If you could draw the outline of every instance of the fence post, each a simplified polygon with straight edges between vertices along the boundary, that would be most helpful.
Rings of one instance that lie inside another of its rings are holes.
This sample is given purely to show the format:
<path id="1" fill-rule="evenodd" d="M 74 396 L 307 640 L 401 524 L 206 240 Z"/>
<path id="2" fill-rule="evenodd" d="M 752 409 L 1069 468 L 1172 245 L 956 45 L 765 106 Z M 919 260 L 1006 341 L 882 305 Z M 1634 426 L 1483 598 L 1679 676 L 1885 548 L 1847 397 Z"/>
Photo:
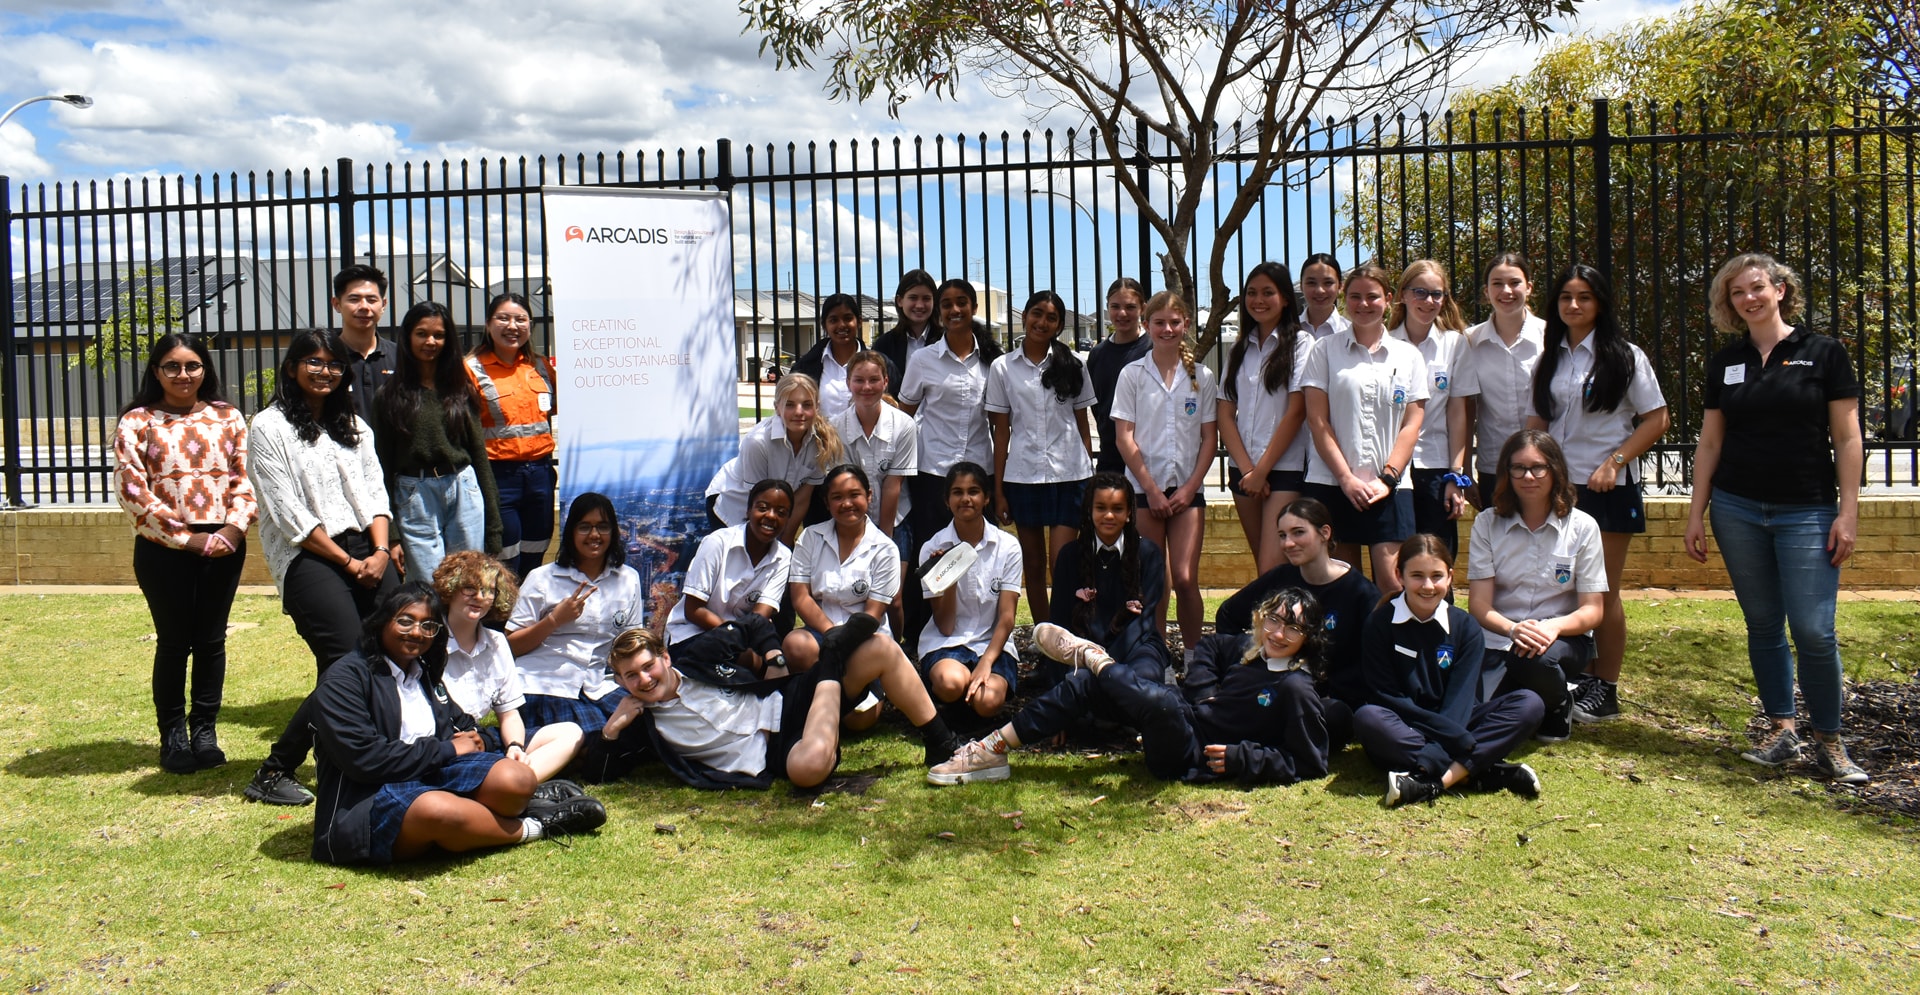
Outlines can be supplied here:
<path id="1" fill-rule="evenodd" d="M 1136 205 L 1139 246 L 1139 264 L 1138 279 L 1149 297 L 1154 290 L 1154 283 L 1151 278 L 1151 229 L 1144 210 Z M 1151 158 L 1148 148 L 1149 131 L 1145 120 L 1136 118 L 1136 183 L 1143 199 L 1150 199 L 1150 170 Z M 1121 207 L 1116 204 L 1116 218 Z"/>
<path id="2" fill-rule="evenodd" d="M 1613 278 L 1612 268 L 1613 246 L 1613 215 L 1611 197 L 1611 138 L 1609 120 L 1609 101 L 1605 97 L 1592 100 L 1592 144 L 1594 159 L 1594 244 L 1593 265 L 1611 282 Z"/>
<path id="3" fill-rule="evenodd" d="M 341 254 L 334 272 L 357 263 L 355 249 L 356 235 L 354 222 L 353 207 L 355 201 L 353 171 L 353 159 L 343 157 L 337 159 L 336 198 L 338 206 Z"/>
<path id="4" fill-rule="evenodd" d="M 0 300 L 4 300 L 4 310 L 0 312 L 0 406 L 4 406 L 4 458 L 5 462 L 4 505 L 10 508 L 24 507 L 21 488 L 20 411 L 17 386 L 16 350 L 11 241 L 11 179 L 0 174 Z"/>

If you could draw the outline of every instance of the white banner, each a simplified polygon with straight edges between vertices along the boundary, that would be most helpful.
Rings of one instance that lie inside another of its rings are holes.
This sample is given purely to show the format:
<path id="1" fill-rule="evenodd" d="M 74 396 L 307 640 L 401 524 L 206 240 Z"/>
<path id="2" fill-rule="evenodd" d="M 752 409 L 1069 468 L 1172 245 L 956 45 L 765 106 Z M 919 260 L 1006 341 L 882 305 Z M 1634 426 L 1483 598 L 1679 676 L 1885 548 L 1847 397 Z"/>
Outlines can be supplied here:
<path id="1" fill-rule="evenodd" d="M 547 187 L 542 189 L 559 405 L 556 423 L 562 512 L 582 492 L 597 491 L 611 497 L 627 539 L 628 564 L 640 572 L 648 598 L 648 622 L 657 629 L 678 597 L 686 568 L 707 526 L 704 490 L 715 471 L 738 452 L 733 273 L 729 199 L 723 192 Z"/>

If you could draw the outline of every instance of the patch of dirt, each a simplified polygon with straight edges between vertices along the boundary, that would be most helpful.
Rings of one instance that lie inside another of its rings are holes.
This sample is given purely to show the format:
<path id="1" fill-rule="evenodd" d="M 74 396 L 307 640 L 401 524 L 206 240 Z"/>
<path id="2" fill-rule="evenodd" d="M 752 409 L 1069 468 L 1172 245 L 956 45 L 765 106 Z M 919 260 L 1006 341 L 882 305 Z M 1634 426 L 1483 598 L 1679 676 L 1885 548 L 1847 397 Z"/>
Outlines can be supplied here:
<path id="1" fill-rule="evenodd" d="M 1920 819 L 1920 681 L 1881 680 L 1849 685 L 1843 720 L 1844 737 L 1851 757 L 1873 777 L 1867 785 L 1826 784 L 1827 790 L 1845 809 L 1880 810 Z M 1797 732 L 1808 745 L 1797 762 L 1783 768 L 1788 774 L 1824 780 L 1812 759 L 1813 729 L 1802 719 Z M 1764 716 L 1756 715 L 1747 728 L 1748 737 L 1756 743 L 1771 725 Z"/>

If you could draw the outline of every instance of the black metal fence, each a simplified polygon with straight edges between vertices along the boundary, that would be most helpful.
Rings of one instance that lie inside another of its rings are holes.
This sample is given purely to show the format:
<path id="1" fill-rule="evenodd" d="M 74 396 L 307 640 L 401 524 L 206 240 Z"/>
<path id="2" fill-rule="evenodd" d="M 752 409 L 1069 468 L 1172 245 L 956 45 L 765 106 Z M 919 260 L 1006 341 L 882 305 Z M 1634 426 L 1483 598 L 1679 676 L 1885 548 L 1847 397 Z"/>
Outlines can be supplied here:
<path id="1" fill-rule="evenodd" d="M 711 149 L 387 165 L 257 173 L 0 187 L 0 274 L 14 306 L 0 314 L 5 496 L 11 504 L 107 502 L 113 420 L 137 380 L 142 343 L 161 330 L 207 333 L 228 391 L 250 412 L 263 402 L 283 337 L 297 328 L 335 325 L 328 280 L 349 259 L 380 265 L 392 279 L 390 321 L 419 299 L 443 301 L 471 331 L 493 293 L 519 289 L 535 301 L 537 336 L 550 346 L 540 188 L 550 185 L 723 189 L 731 194 L 738 265 L 736 323 L 742 357 L 776 359 L 812 343 L 811 300 L 837 290 L 885 299 L 908 268 L 967 278 L 986 288 L 985 316 L 1010 343 L 1027 291 L 1053 287 L 1070 303 L 1069 334 L 1085 346 L 1098 338 L 1104 285 L 1121 273 L 1157 284 L 1160 244 L 1084 131 L 753 146 L 721 140 Z M 1698 419 L 1698 373 L 1716 337 L 1706 318 L 1706 282 L 1721 259 L 1741 250 L 1773 251 L 1805 274 L 1809 323 L 1848 342 L 1865 384 L 1870 484 L 1920 484 L 1913 401 L 1916 359 L 1915 106 L 1867 106 L 1819 128 L 1788 130 L 1729 121 L 1704 108 L 1604 102 L 1529 112 L 1330 122 L 1308 134 L 1264 192 L 1261 207 L 1228 239 L 1229 285 L 1260 259 L 1297 260 L 1317 250 L 1397 268 L 1419 257 L 1440 259 L 1472 321 L 1487 310 L 1476 285 L 1480 260 L 1512 248 L 1536 261 L 1536 311 L 1554 270 L 1581 259 L 1613 274 L 1627 326 L 1655 363 L 1676 424 L 1649 469 L 1654 486 L 1677 490 Z M 1248 172 L 1237 125 L 1224 128 L 1189 263 L 1202 280 L 1216 224 Z M 1144 155 L 1126 167 L 1145 179 L 1171 158 Z M 744 387 L 742 408 L 765 411 L 771 393 Z"/>

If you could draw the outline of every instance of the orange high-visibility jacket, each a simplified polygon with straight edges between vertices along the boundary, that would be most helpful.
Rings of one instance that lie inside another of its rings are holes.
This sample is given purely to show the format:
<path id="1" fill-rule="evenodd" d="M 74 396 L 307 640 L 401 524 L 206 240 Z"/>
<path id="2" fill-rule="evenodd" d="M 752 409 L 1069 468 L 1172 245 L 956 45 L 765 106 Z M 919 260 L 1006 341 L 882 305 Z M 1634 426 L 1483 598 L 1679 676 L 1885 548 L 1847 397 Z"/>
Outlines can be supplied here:
<path id="1" fill-rule="evenodd" d="M 483 433 L 488 459 L 495 461 L 528 461 L 551 456 L 556 448 L 551 426 L 554 395 L 549 373 L 523 357 L 510 366 L 489 350 L 480 357 L 468 356 L 464 362 L 480 396 Z"/>

